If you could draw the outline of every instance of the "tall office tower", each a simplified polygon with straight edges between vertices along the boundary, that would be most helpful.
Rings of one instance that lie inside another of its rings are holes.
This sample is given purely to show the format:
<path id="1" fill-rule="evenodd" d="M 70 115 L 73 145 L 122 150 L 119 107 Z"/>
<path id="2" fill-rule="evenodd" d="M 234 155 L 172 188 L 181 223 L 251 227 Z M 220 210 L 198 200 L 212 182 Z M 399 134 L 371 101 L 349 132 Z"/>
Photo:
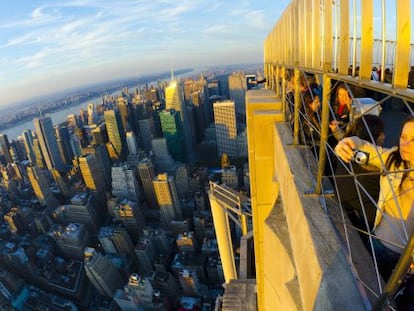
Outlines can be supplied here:
<path id="1" fill-rule="evenodd" d="M 145 218 L 141 208 L 140 207 L 137 202 L 129 201 L 125 199 L 117 202 L 119 204 L 113 204 L 112 211 L 116 220 L 120 221 L 128 232 L 130 236 L 133 241 L 137 241 L 145 225 Z"/>
<path id="2" fill-rule="evenodd" d="M 204 133 L 206 126 L 207 128 L 207 123 L 208 117 L 206 109 L 207 100 L 203 98 L 205 98 L 205 94 L 199 91 L 196 91 L 191 94 L 191 103 L 193 104 L 194 108 L 193 112 L 194 114 L 195 134 L 197 143 L 201 142 L 204 138 Z"/>
<path id="3" fill-rule="evenodd" d="M 53 167 L 60 171 L 64 171 L 65 167 L 62 160 L 60 156 L 59 150 L 51 118 L 48 116 L 41 118 L 35 118 L 33 120 L 36 133 L 39 140 L 40 147 L 47 167 L 51 171 Z"/>
<path id="4" fill-rule="evenodd" d="M 13 163 L 9 165 L 13 175 L 13 177 L 15 180 L 20 182 L 24 180 L 22 179 L 27 176 L 26 172 L 23 169 L 21 164 L 19 163 Z"/>
<path id="5" fill-rule="evenodd" d="M 140 237 L 135 247 L 135 252 L 138 262 L 139 271 L 146 275 L 155 270 L 153 264 L 157 255 L 157 251 L 154 244 L 153 239 L 153 231 L 145 231 Z"/>
<path id="6" fill-rule="evenodd" d="M 230 75 L 229 75 L 228 79 L 230 98 L 235 103 L 235 107 L 236 113 L 245 116 L 246 114 L 245 109 L 245 97 L 247 88 L 246 87 L 246 79 L 245 74 L 238 72 L 237 74 L 237 72 Z"/>
<path id="7" fill-rule="evenodd" d="M 27 155 L 25 151 L 24 142 L 21 136 L 19 136 L 17 140 L 12 140 L 12 142 L 10 144 L 10 152 L 12 153 L 13 151 L 14 155 L 12 154 L 11 155 L 13 160 L 14 159 L 17 158 L 14 162 L 20 162 L 28 159 Z"/>
<path id="8" fill-rule="evenodd" d="M 152 140 L 152 146 L 151 150 L 153 151 L 154 155 L 154 163 L 157 171 L 167 172 L 168 173 L 172 175 L 175 171 L 175 162 L 168 151 L 167 142 L 165 138 L 158 138 Z"/>
<path id="9" fill-rule="evenodd" d="M 229 187 L 237 191 L 239 190 L 238 175 L 237 170 L 235 166 L 230 166 L 226 168 L 224 168 L 222 169 L 221 174 L 221 178 L 222 184 L 224 184 Z"/>
<path id="10" fill-rule="evenodd" d="M 220 80 L 212 80 L 207 83 L 208 93 L 211 96 L 221 96 L 221 89 Z"/>
<path id="11" fill-rule="evenodd" d="M 125 160 L 127 153 L 127 148 L 124 129 L 122 125 L 121 113 L 117 110 L 107 110 L 104 112 L 104 116 L 108 134 L 109 141 L 113 146 L 116 152 L 116 159 L 121 161 Z"/>
<path id="12" fill-rule="evenodd" d="M 78 137 L 74 134 L 73 133 L 70 143 L 72 151 L 72 152 L 74 155 L 74 157 L 78 157 L 82 155 L 82 146 L 81 142 Z"/>
<path id="13" fill-rule="evenodd" d="M 194 148 L 191 129 L 188 116 L 186 111 L 185 106 L 183 95 L 183 88 L 182 83 L 172 80 L 165 90 L 165 96 L 166 110 L 173 110 L 178 111 L 181 119 L 185 143 L 185 147 L 188 156 L 188 160 L 192 160 L 194 156 Z"/>
<path id="14" fill-rule="evenodd" d="M 207 260 L 206 269 L 207 276 L 208 280 L 208 284 L 214 285 L 217 284 L 223 284 L 224 282 L 224 278 L 222 265 L 220 259 L 217 255 L 210 254 Z"/>
<path id="15" fill-rule="evenodd" d="M 159 207 L 157 202 L 153 183 L 152 181 L 155 177 L 155 173 L 154 168 L 152 162 L 149 158 L 145 158 L 139 162 L 138 167 L 138 172 L 143 188 L 143 193 L 145 198 L 148 205 L 151 209 L 158 209 Z"/>
<path id="16" fill-rule="evenodd" d="M 6 243 L 2 249 L 2 267 L 8 268 L 6 269 L 22 277 L 28 277 L 33 276 L 33 272 L 36 268 L 36 265 L 33 259 L 31 258 L 30 253 L 27 248 L 24 248 L 20 245 L 16 245 L 16 243 L 11 241 Z"/>
<path id="17" fill-rule="evenodd" d="M 245 130 L 242 131 L 242 132 L 238 134 L 237 141 L 238 149 L 238 153 L 240 157 L 248 157 L 248 151 L 247 138 L 247 134 Z"/>
<path id="18" fill-rule="evenodd" d="M 162 254 L 164 257 L 169 258 L 171 253 L 173 249 L 173 240 L 168 238 L 165 231 L 162 229 L 156 229 L 154 230 L 153 231 L 153 241 L 158 254 Z"/>
<path id="19" fill-rule="evenodd" d="M 69 114 L 66 119 L 68 127 L 76 127 L 80 125 L 78 119 L 77 115 L 75 114 Z"/>
<path id="20" fill-rule="evenodd" d="M 131 155 L 137 155 L 138 153 L 138 148 L 135 134 L 131 131 L 127 131 L 129 132 L 126 132 L 126 139 L 128 150 L 128 154 Z"/>
<path id="21" fill-rule="evenodd" d="M 144 97 L 146 101 L 148 101 L 155 102 L 160 101 L 159 91 L 152 85 L 149 89 L 147 86 L 144 93 Z"/>
<path id="22" fill-rule="evenodd" d="M 107 187 L 108 190 L 111 184 L 111 165 L 112 167 L 111 161 L 109 157 L 108 151 L 105 145 L 89 145 L 89 146 L 82 149 L 84 155 L 85 154 L 92 154 L 96 157 L 97 161 L 99 164 L 104 177 L 106 187 Z"/>
<path id="23" fill-rule="evenodd" d="M 218 156 L 221 157 L 225 153 L 229 156 L 238 156 L 237 133 L 236 120 L 235 107 L 233 101 L 224 101 L 222 102 L 214 103 L 213 107 L 214 111 L 214 115 L 215 125 L 217 140 Z"/>
<path id="24" fill-rule="evenodd" d="M 33 220 L 34 216 L 33 214 L 33 210 L 26 207 L 13 207 L 3 216 L 4 220 L 9 226 L 11 233 L 17 233 L 23 235 L 29 233 L 30 229 L 29 225 Z"/>
<path id="25" fill-rule="evenodd" d="M 88 120 L 88 115 L 87 111 L 82 108 L 80 108 L 78 118 L 79 123 L 77 127 L 81 128 L 82 127 L 87 124 Z"/>
<path id="26" fill-rule="evenodd" d="M 85 268 L 86 274 L 93 285 L 97 289 L 101 295 L 104 295 L 109 297 L 113 297 L 117 289 L 122 288 L 125 283 L 121 275 L 121 274 L 111 261 L 111 260 L 99 253 L 93 248 L 87 246 L 84 250 L 84 258 Z"/>
<path id="27" fill-rule="evenodd" d="M 107 189 L 101 165 L 99 164 L 98 160 L 94 154 L 86 154 L 79 157 L 79 165 L 84 182 L 88 189 L 90 190 L 98 197 L 104 198 Z"/>
<path id="28" fill-rule="evenodd" d="M 82 261 L 84 257 L 83 251 L 90 243 L 90 235 L 85 225 L 76 223 L 70 223 L 66 226 L 53 226 L 49 234 L 55 239 L 57 245 L 61 251 L 65 259 L 70 259 Z"/>
<path id="29" fill-rule="evenodd" d="M 183 125 L 179 114 L 180 113 L 172 109 L 170 110 L 165 110 L 159 113 L 161 124 L 163 136 L 167 142 L 169 153 L 171 154 L 175 161 L 185 163 L 187 159 L 185 145 L 185 139 L 183 129 Z"/>
<path id="30" fill-rule="evenodd" d="M 179 253 L 175 254 L 174 258 L 171 264 L 171 269 L 174 275 L 179 278 L 183 270 L 194 271 L 197 275 L 198 279 L 202 282 L 205 282 L 206 278 L 205 265 L 206 267 L 207 256 L 202 253 L 196 254 L 184 252 Z"/>
<path id="31" fill-rule="evenodd" d="M 188 270 L 184 269 L 179 274 L 179 280 L 181 285 L 183 289 L 184 295 L 191 296 L 200 296 L 201 294 L 201 285 L 199 280 L 195 271 Z"/>
<path id="32" fill-rule="evenodd" d="M 106 254 L 109 254 L 121 256 L 128 256 L 128 258 L 135 258 L 134 247 L 133 243 L 125 228 L 121 227 L 101 227 L 99 231 L 98 238 Z"/>
<path id="33" fill-rule="evenodd" d="M 22 136 L 26 153 L 29 160 L 34 165 L 36 160 L 33 148 L 33 135 L 31 130 L 29 129 L 27 129 L 23 131 Z"/>
<path id="34" fill-rule="evenodd" d="M 137 298 L 140 303 L 144 308 L 153 306 L 152 305 L 154 295 L 154 291 L 150 282 L 147 278 L 141 277 L 136 274 L 132 274 L 130 278 L 127 286 L 131 293 L 133 295 Z"/>
<path id="35" fill-rule="evenodd" d="M 175 182 L 177 190 L 177 195 L 178 193 L 179 198 L 185 198 L 190 192 L 189 178 L 188 173 L 188 169 L 186 165 L 184 164 L 178 164 L 176 168 L 175 177 Z"/>
<path id="36" fill-rule="evenodd" d="M 120 94 L 117 98 L 117 107 L 119 111 L 121 118 L 122 125 L 124 132 L 127 132 L 129 129 L 130 131 L 130 125 L 128 124 L 130 112 L 127 98 L 124 97 Z"/>
<path id="37" fill-rule="evenodd" d="M 182 213 L 180 204 L 175 184 L 174 177 L 170 176 L 166 173 L 162 173 L 164 174 L 159 174 L 154 178 L 153 183 L 158 204 L 160 207 L 161 219 L 164 224 L 168 226 L 172 220 L 182 220 Z"/>
<path id="38" fill-rule="evenodd" d="M 8 163 L 13 163 L 13 161 L 10 152 L 10 146 L 7 135 L 5 134 L 0 134 L 0 144 L 1 150 L 5 158 L 7 164 Z"/>
<path id="39" fill-rule="evenodd" d="M 105 123 L 103 123 L 99 125 L 91 131 L 92 137 L 92 144 L 99 145 L 104 145 L 109 141 Z"/>
<path id="40" fill-rule="evenodd" d="M 178 296 L 179 296 L 178 291 L 178 285 L 171 272 L 161 271 L 155 271 L 149 279 L 151 283 L 153 286 L 154 290 L 159 291 L 161 295 L 170 297 L 170 303 L 173 304 Z"/>
<path id="41" fill-rule="evenodd" d="M 154 122 L 153 118 L 151 116 L 150 118 L 142 119 L 143 120 L 138 120 L 138 125 L 139 131 L 141 134 L 141 139 L 143 148 L 147 151 L 151 150 L 151 141 L 153 138 L 155 133 Z"/>
<path id="42" fill-rule="evenodd" d="M 39 202 L 42 206 L 46 206 L 49 209 L 56 207 L 58 205 L 58 201 L 54 196 L 52 192 L 48 181 L 45 175 L 41 169 L 35 166 L 28 166 L 27 169 L 28 177 L 31 184 L 34 192 Z"/>
<path id="43" fill-rule="evenodd" d="M 99 215 L 97 210 L 96 203 L 92 195 L 86 192 L 82 192 L 75 195 L 66 204 L 56 208 L 52 214 L 54 218 L 62 223 L 75 223 L 84 224 L 90 231 L 94 232 L 98 232 L 99 227 L 102 222 L 102 215 Z"/>
<path id="44" fill-rule="evenodd" d="M 97 120 L 98 120 L 97 116 L 96 105 L 95 107 L 94 103 L 89 103 L 87 108 L 88 116 L 88 123 L 89 125 L 96 124 Z"/>
<path id="45" fill-rule="evenodd" d="M 56 129 L 56 135 L 59 152 L 64 164 L 67 166 L 71 166 L 73 157 L 74 157 L 70 143 L 70 141 L 72 138 L 67 127 L 65 126 L 57 126 Z"/>
<path id="46" fill-rule="evenodd" d="M 177 237 L 176 242 L 179 252 L 183 252 L 183 251 L 195 253 L 198 249 L 198 245 L 193 232 L 182 232 L 184 233 L 180 233 Z"/>
<path id="47" fill-rule="evenodd" d="M 36 137 L 34 138 L 33 139 L 33 150 L 35 158 L 35 163 L 31 163 L 34 164 L 40 168 L 46 168 L 46 166 L 42 151 L 41 150 L 39 139 Z"/>
<path id="48" fill-rule="evenodd" d="M 72 194 L 71 190 L 68 185 L 68 181 L 66 175 L 61 173 L 57 169 L 53 168 L 51 172 L 50 172 L 55 182 L 59 189 L 61 195 L 65 197 L 67 197 L 71 195 Z"/>
<path id="49" fill-rule="evenodd" d="M 149 280 L 135 273 L 130 275 L 128 283 L 125 286 L 123 290 L 118 290 L 115 294 L 113 298 L 118 305 L 123 311 L 146 310 L 167 310 L 161 301 L 156 298 L 153 288 Z"/>
<path id="50" fill-rule="evenodd" d="M 85 127 L 81 126 L 83 127 L 75 127 L 73 136 L 77 138 L 82 148 L 87 146 L 88 144 L 89 146 L 89 139 L 88 134 Z"/>
<path id="51" fill-rule="evenodd" d="M 123 199 L 127 199 L 135 202 L 139 202 L 140 193 L 139 190 L 139 186 L 138 181 L 136 177 L 135 172 L 128 164 L 119 164 L 121 163 L 112 165 L 112 175 L 111 173 L 112 181 L 112 195 L 116 196 Z"/>

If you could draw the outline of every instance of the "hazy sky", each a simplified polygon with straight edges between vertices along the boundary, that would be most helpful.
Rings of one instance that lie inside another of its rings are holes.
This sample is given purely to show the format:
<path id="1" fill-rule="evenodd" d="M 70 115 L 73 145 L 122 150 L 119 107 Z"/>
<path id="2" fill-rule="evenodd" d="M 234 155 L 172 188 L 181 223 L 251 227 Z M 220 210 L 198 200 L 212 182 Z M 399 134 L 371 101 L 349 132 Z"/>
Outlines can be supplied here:
<path id="1" fill-rule="evenodd" d="M 10 104 L 16 101 L 51 92 L 76 86 L 123 77 L 170 71 L 170 63 L 173 68 L 198 67 L 210 65 L 263 62 L 263 43 L 266 37 L 290 1 L 286 0 L 256 0 L 252 1 L 234 0 L 203 1 L 199 0 L 71 0 L 67 1 L 51 0 L 14 0 L 1 2 L 0 8 L 0 105 Z"/>

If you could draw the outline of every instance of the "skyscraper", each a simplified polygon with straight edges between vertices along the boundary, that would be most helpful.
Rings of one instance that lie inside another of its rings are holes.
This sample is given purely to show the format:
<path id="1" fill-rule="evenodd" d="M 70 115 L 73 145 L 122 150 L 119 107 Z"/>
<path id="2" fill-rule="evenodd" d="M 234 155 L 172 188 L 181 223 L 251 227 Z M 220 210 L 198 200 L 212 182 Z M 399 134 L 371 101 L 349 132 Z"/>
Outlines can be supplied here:
<path id="1" fill-rule="evenodd" d="M 138 202 L 140 194 L 138 181 L 136 177 L 135 172 L 128 164 L 114 164 L 112 167 L 112 175 L 111 173 L 112 181 L 112 194 L 120 198 L 126 198 L 133 201 Z"/>
<path id="2" fill-rule="evenodd" d="M 36 118 L 33 120 L 36 133 L 39 140 L 39 144 L 47 167 L 50 171 L 52 168 L 56 168 L 57 170 L 62 171 L 65 169 L 62 159 L 61 159 L 53 125 L 50 116 L 40 118 Z"/>
<path id="3" fill-rule="evenodd" d="M 136 242 L 141 233 L 141 232 L 145 225 L 145 218 L 139 203 L 125 199 L 121 201 L 118 201 L 117 198 L 112 198 L 108 201 L 108 205 L 115 219 L 121 222 L 123 226 L 128 232 L 132 240 Z"/>
<path id="4" fill-rule="evenodd" d="M 143 188 L 144 196 L 149 207 L 153 209 L 157 209 L 159 207 L 156 198 L 153 182 L 152 182 L 155 177 L 155 173 L 154 168 L 152 162 L 149 158 L 145 158 L 139 162 L 138 167 L 138 172 Z"/>
<path id="5" fill-rule="evenodd" d="M 172 80 L 165 90 L 165 96 L 166 110 L 174 110 L 178 112 L 182 123 L 182 127 L 185 141 L 185 146 L 189 159 L 193 159 L 194 155 L 193 153 L 194 147 L 193 141 L 194 143 L 193 135 L 185 107 L 183 95 L 184 93 L 182 83 L 177 82 L 176 80 Z"/>
<path id="6" fill-rule="evenodd" d="M 10 146 L 7 135 L 5 134 L 0 134 L 0 144 L 1 150 L 5 158 L 7 164 L 8 163 L 12 163 L 13 161 L 10 152 Z"/>
<path id="7" fill-rule="evenodd" d="M 153 239 L 153 231 L 145 231 L 140 237 L 135 247 L 135 253 L 138 260 L 138 265 L 139 269 L 142 273 L 147 275 L 154 270 L 154 262 L 157 255 L 157 250 L 155 247 Z"/>
<path id="8" fill-rule="evenodd" d="M 72 164 L 73 154 L 70 142 L 72 138 L 66 126 L 57 126 L 56 129 L 56 134 L 58 149 L 61 157 L 63 161 L 66 166 L 71 166 Z"/>
<path id="9" fill-rule="evenodd" d="M 180 162 L 185 163 L 187 159 L 186 155 L 185 140 L 184 134 L 183 127 L 179 113 L 173 109 L 169 110 L 165 110 L 159 113 L 161 124 L 163 136 L 167 140 L 168 149 L 174 160 Z"/>
<path id="10" fill-rule="evenodd" d="M 183 289 L 184 295 L 191 296 L 197 296 L 201 295 L 201 290 L 200 286 L 201 286 L 200 282 L 195 271 L 184 269 L 179 274 L 179 280 L 181 285 Z"/>
<path id="11" fill-rule="evenodd" d="M 113 160 L 125 160 L 127 153 L 127 148 L 124 129 L 122 125 L 121 113 L 117 110 L 105 110 L 104 115 L 109 140 L 113 147 L 116 153 L 116 158 Z"/>
<path id="12" fill-rule="evenodd" d="M 94 286 L 101 294 L 109 297 L 113 297 L 116 291 L 124 286 L 124 282 L 120 272 L 108 258 L 97 252 L 94 248 L 86 247 L 84 253 L 85 258 L 84 260 L 86 273 L 89 279 Z"/>
<path id="13" fill-rule="evenodd" d="M 32 164 L 35 164 L 36 159 L 35 156 L 33 149 L 33 138 L 32 131 L 29 129 L 27 129 L 23 131 L 22 136 L 25 149 L 27 155 L 29 160 Z"/>
<path id="14" fill-rule="evenodd" d="M 182 213 L 180 204 L 175 184 L 174 177 L 170 175 L 169 177 L 167 173 L 163 173 L 154 178 L 153 183 L 158 204 L 160 206 L 161 214 L 161 219 L 164 224 L 169 225 L 172 220 L 182 220 Z"/>
<path id="15" fill-rule="evenodd" d="M 218 157 L 225 153 L 230 156 L 238 156 L 237 131 L 236 122 L 235 105 L 233 101 L 224 101 L 222 102 L 218 102 L 213 104 L 214 114 L 214 119 L 217 139 Z"/>
<path id="16" fill-rule="evenodd" d="M 175 170 L 175 162 L 168 151 L 167 142 L 165 138 L 160 138 L 156 139 L 153 139 L 151 143 L 152 143 L 152 148 L 151 148 L 154 154 L 153 160 L 154 160 L 155 167 L 156 167 L 158 171 L 168 172 L 169 174 L 173 174 Z"/>
<path id="17" fill-rule="evenodd" d="M 122 227 L 101 227 L 99 231 L 98 238 L 106 254 L 110 254 L 114 255 L 123 256 L 127 255 L 130 258 L 135 258 L 134 247 L 133 243 L 131 239 L 126 230 Z"/>
<path id="18" fill-rule="evenodd" d="M 58 203 L 57 199 L 54 197 L 52 192 L 48 181 L 41 169 L 35 166 L 28 166 L 27 171 L 28 177 L 36 196 L 38 200 L 41 205 L 50 208 L 57 207 Z"/>
<path id="19" fill-rule="evenodd" d="M 246 85 L 246 75 L 240 72 L 236 72 L 228 76 L 229 89 L 230 99 L 235 102 L 235 105 L 236 113 L 242 115 L 246 116 L 245 107 L 245 96 L 247 88 Z"/>
<path id="20" fill-rule="evenodd" d="M 79 157 L 79 165 L 83 179 L 87 188 L 91 190 L 96 196 L 104 197 L 104 195 L 107 189 L 106 188 L 105 181 L 102 170 L 95 155 L 91 154 L 86 154 Z"/>
<path id="21" fill-rule="evenodd" d="M 40 145 L 39 139 L 36 137 L 34 138 L 33 139 L 33 149 L 35 160 L 34 164 L 38 167 L 41 168 L 46 168 L 46 166 L 42 151 Z"/>

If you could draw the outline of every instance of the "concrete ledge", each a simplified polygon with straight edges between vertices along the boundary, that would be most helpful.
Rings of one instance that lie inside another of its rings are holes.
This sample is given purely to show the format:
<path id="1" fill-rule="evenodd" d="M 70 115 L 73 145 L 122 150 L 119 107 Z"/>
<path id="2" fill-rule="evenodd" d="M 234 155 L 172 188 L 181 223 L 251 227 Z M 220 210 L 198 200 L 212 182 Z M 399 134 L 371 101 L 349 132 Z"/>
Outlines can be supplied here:
<path id="1" fill-rule="evenodd" d="M 350 306 L 354 310 L 367 310 L 366 302 L 348 262 L 341 238 L 338 234 L 338 229 L 334 227 L 328 215 L 322 207 L 319 196 L 313 196 L 305 195 L 306 191 L 313 187 L 313 180 L 299 149 L 289 146 L 292 142 L 291 132 L 286 123 L 275 123 L 274 143 L 275 163 L 274 169 L 280 185 L 280 193 L 287 225 L 294 267 L 296 272 L 303 310 L 349 310 Z M 274 230 L 275 236 L 280 235 L 280 230 Z M 369 265 L 369 257 L 363 257 Z M 280 220 L 276 220 L 278 225 L 283 224 Z M 289 262 L 285 262 L 280 265 L 292 264 Z"/>

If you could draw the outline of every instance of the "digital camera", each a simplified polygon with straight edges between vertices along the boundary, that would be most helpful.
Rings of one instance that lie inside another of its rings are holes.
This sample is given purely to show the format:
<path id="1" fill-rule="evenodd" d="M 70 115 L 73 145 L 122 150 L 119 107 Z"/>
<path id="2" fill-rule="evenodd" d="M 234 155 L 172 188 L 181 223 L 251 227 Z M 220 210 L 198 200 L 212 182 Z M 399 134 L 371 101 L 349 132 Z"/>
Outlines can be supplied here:
<path id="1" fill-rule="evenodd" d="M 351 161 L 352 161 L 360 165 L 363 165 L 367 163 L 369 159 L 369 153 L 367 153 L 363 151 L 359 150 L 355 150 L 352 156 Z"/>

